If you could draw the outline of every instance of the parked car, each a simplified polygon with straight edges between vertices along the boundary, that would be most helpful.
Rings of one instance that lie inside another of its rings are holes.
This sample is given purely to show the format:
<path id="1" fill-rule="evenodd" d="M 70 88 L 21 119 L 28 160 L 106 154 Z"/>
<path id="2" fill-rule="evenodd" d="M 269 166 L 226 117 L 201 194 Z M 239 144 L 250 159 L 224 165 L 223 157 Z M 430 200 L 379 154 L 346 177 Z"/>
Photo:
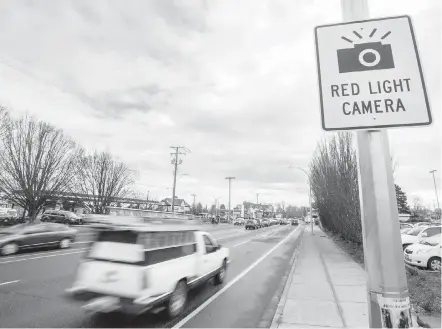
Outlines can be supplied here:
<path id="1" fill-rule="evenodd" d="M 26 249 L 38 248 L 51 246 L 65 249 L 70 247 L 71 244 L 75 239 L 77 231 L 65 225 L 50 223 L 42 223 L 40 224 L 20 224 L 1 230 L 0 231 L 0 251 L 2 255 L 9 255 L 14 254 L 21 250 Z"/>
<path id="2" fill-rule="evenodd" d="M 9 226 L 16 225 L 22 223 L 26 222 L 23 218 L 18 216 L 18 213 L 16 209 L 6 208 L 0 208 L 0 226 Z"/>
<path id="3" fill-rule="evenodd" d="M 414 227 L 412 224 L 406 223 L 400 223 L 400 230 L 407 228 L 411 228 L 410 229 Z"/>
<path id="4" fill-rule="evenodd" d="M 48 222 L 64 224 L 76 224 L 80 225 L 83 224 L 83 217 L 79 216 L 73 212 L 60 210 L 47 210 L 42 214 L 41 221 L 44 222 Z"/>
<path id="5" fill-rule="evenodd" d="M 263 219 L 262 222 L 262 227 L 269 227 L 270 225 L 270 223 L 268 219 Z"/>
<path id="6" fill-rule="evenodd" d="M 222 284 L 225 278 L 227 268 L 229 261 L 229 249 L 219 245 L 209 233 L 197 230 L 163 226 L 154 227 L 140 226 L 134 227 L 110 228 L 106 230 L 99 231 L 95 240 L 79 266 L 75 281 L 72 287 L 66 291 L 69 298 L 80 302 L 86 311 L 100 315 L 114 311 L 135 315 L 157 309 L 165 308 L 170 318 L 174 318 L 183 312 L 188 298 L 188 290 L 213 278 L 215 284 Z"/>
<path id="7" fill-rule="evenodd" d="M 288 223 L 289 222 L 285 219 L 281 219 L 279 224 L 282 225 L 287 225 Z"/>
<path id="8" fill-rule="evenodd" d="M 248 220 L 245 225 L 245 229 L 247 230 L 248 229 L 252 229 L 254 230 L 259 228 L 259 225 L 257 221 L 253 219 L 252 220 Z"/>
<path id="9" fill-rule="evenodd" d="M 435 271 L 441 271 L 441 233 L 428 238 L 421 240 L 417 243 L 412 244 L 405 248 L 404 253 L 405 262 L 412 265 L 429 269 Z"/>
<path id="10" fill-rule="evenodd" d="M 421 222 L 415 223 L 414 222 L 413 227 L 425 226 L 429 226 L 433 224 L 432 223 L 428 221 L 429 222 Z"/>
<path id="11" fill-rule="evenodd" d="M 414 243 L 416 243 L 424 238 L 431 237 L 441 233 L 442 229 L 442 226 L 417 226 L 412 229 L 401 235 L 403 249 L 405 250 L 405 248 Z"/>
<path id="12" fill-rule="evenodd" d="M 236 218 L 233 222 L 234 225 L 244 225 L 245 223 L 245 222 L 244 218 Z"/>
<path id="13" fill-rule="evenodd" d="M 413 229 L 413 227 L 409 228 L 410 227 L 405 227 L 407 228 L 404 228 L 400 230 L 401 234 L 404 234 L 412 229 Z"/>

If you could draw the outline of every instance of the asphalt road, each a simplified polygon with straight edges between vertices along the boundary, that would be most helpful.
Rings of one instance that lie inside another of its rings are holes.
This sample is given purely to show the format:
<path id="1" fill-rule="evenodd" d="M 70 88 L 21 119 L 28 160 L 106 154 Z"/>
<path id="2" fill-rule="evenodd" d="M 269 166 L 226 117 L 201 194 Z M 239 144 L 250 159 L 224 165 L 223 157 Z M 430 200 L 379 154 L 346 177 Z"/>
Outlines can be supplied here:
<path id="1" fill-rule="evenodd" d="M 163 311 L 157 315 L 146 314 L 134 319 L 118 317 L 99 322 L 94 318 L 84 313 L 79 304 L 66 300 L 63 296 L 63 291 L 71 286 L 78 263 L 94 234 L 87 228 L 80 228 L 77 242 L 68 250 L 44 250 L 22 253 L 14 256 L 0 257 L 0 326 L 9 328 L 18 327 L 133 327 L 188 327 L 198 328 L 221 327 L 269 327 L 276 308 L 277 297 L 281 292 L 290 263 L 304 230 L 304 226 L 275 226 L 252 231 L 230 225 L 215 225 L 205 224 L 203 230 L 210 231 L 219 243 L 230 248 L 231 261 L 225 282 L 222 286 L 215 286 L 210 282 L 191 292 L 186 312 L 178 318 L 171 321 L 166 318 Z"/>

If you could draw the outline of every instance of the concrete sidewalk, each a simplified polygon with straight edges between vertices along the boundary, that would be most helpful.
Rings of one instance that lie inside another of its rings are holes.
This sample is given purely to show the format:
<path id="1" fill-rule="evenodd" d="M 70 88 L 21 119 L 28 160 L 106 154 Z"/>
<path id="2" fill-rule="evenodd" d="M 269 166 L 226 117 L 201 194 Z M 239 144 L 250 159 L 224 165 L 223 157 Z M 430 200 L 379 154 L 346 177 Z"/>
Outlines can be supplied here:
<path id="1" fill-rule="evenodd" d="M 326 236 L 319 227 L 315 225 L 313 237 L 311 234 L 310 227 L 306 227 L 306 231 L 300 246 L 299 253 L 288 279 L 272 323 L 272 328 L 348 328 L 369 328 L 365 271 L 338 248 L 333 241 Z"/>

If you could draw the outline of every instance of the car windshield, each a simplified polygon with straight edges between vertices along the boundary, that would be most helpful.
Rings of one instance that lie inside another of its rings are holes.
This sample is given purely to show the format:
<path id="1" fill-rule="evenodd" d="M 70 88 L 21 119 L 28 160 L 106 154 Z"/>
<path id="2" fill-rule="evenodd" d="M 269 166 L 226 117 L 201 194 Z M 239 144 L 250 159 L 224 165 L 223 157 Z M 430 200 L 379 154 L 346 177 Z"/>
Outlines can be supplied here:
<path id="1" fill-rule="evenodd" d="M 440 244 L 441 242 L 441 234 L 439 234 L 432 237 L 425 239 L 422 240 L 418 243 L 420 244 L 432 246 L 436 246 Z"/>
<path id="2" fill-rule="evenodd" d="M 413 228 L 406 232 L 405 234 L 409 235 L 416 236 L 427 227 L 422 226 L 418 226 L 418 227 Z"/>

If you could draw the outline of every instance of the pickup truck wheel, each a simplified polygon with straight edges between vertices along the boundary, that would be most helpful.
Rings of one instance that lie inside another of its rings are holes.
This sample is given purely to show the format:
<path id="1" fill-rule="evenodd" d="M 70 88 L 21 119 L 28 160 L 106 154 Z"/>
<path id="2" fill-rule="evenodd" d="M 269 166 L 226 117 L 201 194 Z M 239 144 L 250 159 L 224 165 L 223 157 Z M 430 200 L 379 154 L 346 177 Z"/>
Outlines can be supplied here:
<path id="1" fill-rule="evenodd" d="M 180 280 L 172 293 L 172 294 L 167 305 L 167 312 L 170 318 L 174 318 L 181 314 L 184 310 L 187 299 L 188 288 L 186 283 L 184 280 Z"/>
<path id="2" fill-rule="evenodd" d="M 224 260 L 222 265 L 217 274 L 215 275 L 214 279 L 214 283 L 217 285 L 222 284 L 224 281 L 226 273 L 227 265 L 226 260 Z"/>

